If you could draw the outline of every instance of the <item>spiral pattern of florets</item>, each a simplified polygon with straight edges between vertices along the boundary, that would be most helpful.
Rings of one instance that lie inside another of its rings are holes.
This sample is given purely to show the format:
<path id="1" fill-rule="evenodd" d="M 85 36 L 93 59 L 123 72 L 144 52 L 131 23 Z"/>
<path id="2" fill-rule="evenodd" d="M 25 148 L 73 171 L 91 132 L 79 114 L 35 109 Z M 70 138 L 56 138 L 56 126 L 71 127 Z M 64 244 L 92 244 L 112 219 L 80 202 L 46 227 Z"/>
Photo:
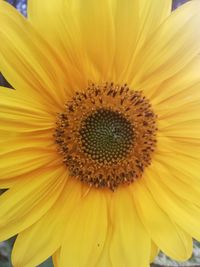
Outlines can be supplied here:
<path id="1" fill-rule="evenodd" d="M 118 112 L 107 109 L 101 108 L 90 114 L 86 119 L 82 121 L 80 130 L 79 131 L 81 138 L 81 142 L 83 151 L 92 159 L 99 163 L 108 164 L 113 164 L 125 157 L 133 144 L 134 140 L 134 131 L 133 126 L 123 115 Z"/>
<path id="2" fill-rule="evenodd" d="M 156 143 L 156 117 L 147 98 L 143 96 L 141 91 L 130 90 L 126 84 L 122 86 L 107 83 L 103 85 L 91 84 L 87 89 L 81 92 L 76 92 L 72 98 L 66 104 L 63 112 L 58 115 L 57 123 L 54 136 L 60 152 L 63 156 L 63 162 L 67 167 L 71 176 L 76 178 L 85 183 L 98 188 L 108 188 L 114 191 L 119 185 L 134 183 L 134 180 L 142 177 L 145 167 L 151 164 L 152 153 L 155 149 Z"/>

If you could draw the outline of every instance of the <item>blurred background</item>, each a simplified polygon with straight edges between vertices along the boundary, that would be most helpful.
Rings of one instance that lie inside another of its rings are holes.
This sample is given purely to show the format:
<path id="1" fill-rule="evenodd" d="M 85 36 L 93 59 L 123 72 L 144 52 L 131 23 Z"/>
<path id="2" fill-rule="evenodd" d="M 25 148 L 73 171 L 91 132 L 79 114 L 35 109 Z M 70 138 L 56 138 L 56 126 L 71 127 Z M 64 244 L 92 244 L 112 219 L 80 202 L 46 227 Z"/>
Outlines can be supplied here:
<path id="1" fill-rule="evenodd" d="M 168 257 L 162 253 L 160 253 L 156 259 L 154 264 L 152 264 L 152 267 L 167 266 L 173 267 L 174 266 L 189 266 L 200 267 L 200 244 L 196 241 L 194 241 L 194 247 L 193 254 L 190 260 L 186 262 L 182 263 L 179 263 L 172 260 Z M 15 238 L 15 237 L 12 238 L 4 242 L 0 243 L 0 267 L 12 267 L 11 261 L 10 258 L 12 248 Z M 25 16 L 27 16 L 27 0 L 7 0 L 7 3 L 8 2 L 14 6 Z M 188 1 L 189 0 L 173 0 L 172 10 L 176 9 L 178 7 Z M 5 80 L 3 76 L 0 74 L 0 85 L 7 86 L 5 87 L 10 87 L 9 83 Z M 41 267 L 53 267 L 51 259 L 49 259 L 39 266 Z M 3 193 L 3 190 L 0 190 L 0 194 Z"/>

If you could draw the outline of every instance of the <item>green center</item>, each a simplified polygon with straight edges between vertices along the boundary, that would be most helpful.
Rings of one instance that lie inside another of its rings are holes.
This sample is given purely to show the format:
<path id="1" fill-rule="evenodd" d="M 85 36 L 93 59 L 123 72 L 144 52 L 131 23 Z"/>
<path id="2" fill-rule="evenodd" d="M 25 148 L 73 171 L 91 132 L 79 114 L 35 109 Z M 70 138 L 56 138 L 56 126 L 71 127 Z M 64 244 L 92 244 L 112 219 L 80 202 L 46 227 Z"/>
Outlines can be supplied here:
<path id="1" fill-rule="evenodd" d="M 134 139 L 134 133 L 133 126 L 128 120 L 128 119 L 118 112 L 107 109 L 98 109 L 93 113 L 88 116 L 82 123 L 79 133 L 80 133 L 82 146 L 83 151 L 93 159 L 101 163 L 114 163 L 123 158 L 127 156 L 130 149 L 133 143 Z"/>

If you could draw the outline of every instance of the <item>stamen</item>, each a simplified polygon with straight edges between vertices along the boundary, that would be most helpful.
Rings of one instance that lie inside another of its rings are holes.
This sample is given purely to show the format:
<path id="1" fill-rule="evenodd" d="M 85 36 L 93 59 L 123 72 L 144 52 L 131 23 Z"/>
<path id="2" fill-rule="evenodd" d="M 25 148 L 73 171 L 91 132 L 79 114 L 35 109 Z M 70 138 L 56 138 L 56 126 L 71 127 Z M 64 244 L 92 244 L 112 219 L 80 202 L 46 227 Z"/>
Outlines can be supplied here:
<path id="1" fill-rule="evenodd" d="M 151 158 L 156 145 L 156 116 L 153 111 L 149 102 L 142 94 L 142 92 L 130 90 L 127 85 L 121 86 L 112 84 L 98 85 L 92 84 L 83 92 L 77 92 L 71 100 L 67 102 L 64 111 L 58 117 L 55 133 L 55 139 L 60 151 L 63 156 L 63 161 L 69 169 L 71 175 L 83 182 L 99 188 L 104 187 L 114 190 L 120 185 L 132 183 L 136 179 L 142 177 L 143 171 L 151 162 Z"/>

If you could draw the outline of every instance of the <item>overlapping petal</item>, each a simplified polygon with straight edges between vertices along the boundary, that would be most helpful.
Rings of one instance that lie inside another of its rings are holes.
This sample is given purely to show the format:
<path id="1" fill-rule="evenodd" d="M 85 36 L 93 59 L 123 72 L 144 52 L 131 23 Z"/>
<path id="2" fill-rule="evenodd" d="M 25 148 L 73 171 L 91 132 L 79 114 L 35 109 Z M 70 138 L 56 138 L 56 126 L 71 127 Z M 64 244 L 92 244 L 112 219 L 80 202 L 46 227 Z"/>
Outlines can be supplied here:
<path id="1" fill-rule="evenodd" d="M 106 238 L 108 221 L 107 214 L 107 207 L 104 194 L 99 191 L 95 189 L 89 191 L 87 195 L 83 196 L 80 203 L 71 215 L 67 223 L 62 244 L 60 258 L 60 266 L 62 267 L 69 266 L 73 267 L 80 266 L 86 267 L 90 265 L 94 267 L 97 263 L 103 249 Z"/>
<path id="2" fill-rule="evenodd" d="M 31 99 L 29 96 L 28 100 L 25 96 L 22 96 L 20 90 L 16 90 L 0 87 L 0 117 L 1 123 L 0 127 L 1 131 L 11 132 L 15 134 L 21 132 L 37 132 L 46 130 L 51 131 L 55 124 L 55 113 L 52 115 L 51 111 L 47 111 L 45 106 L 40 103 L 37 99 Z"/>
<path id="3" fill-rule="evenodd" d="M 0 218 L 0 240 L 4 240 L 27 228 L 41 218 L 51 207 L 59 196 L 66 181 L 66 174 L 63 170 L 63 168 L 53 168 L 47 167 L 32 173 L 32 176 L 25 180 L 23 179 L 10 189 L 0 196 L 0 207 L 1 211 Z"/>
<path id="4" fill-rule="evenodd" d="M 39 103 L 34 99 L 26 99 L 26 96 L 22 95 L 19 90 L 16 90 L 4 88 L 0 88 L 0 122 L 1 120 L 0 128 L 1 132 L 0 133 L 0 154 L 1 158 L 0 167 L 1 172 L 0 183 L 2 187 L 9 187 L 14 184 L 19 180 L 22 179 L 21 175 L 25 175 L 45 165 L 55 163 L 54 166 L 59 157 L 55 153 L 56 147 L 54 144 L 53 136 L 54 118 L 51 113 L 46 110 L 45 106 Z M 47 132 L 49 135 L 47 138 Z"/>
<path id="5" fill-rule="evenodd" d="M 151 191 L 149 191 L 143 182 L 135 182 L 134 187 L 133 193 L 135 200 L 136 205 L 139 214 L 144 224 L 152 239 L 161 250 L 171 257 L 177 260 L 184 260 L 188 259 L 191 255 L 192 251 L 192 239 L 190 235 L 189 235 L 178 226 L 171 219 L 159 206 L 159 202 L 154 199 L 154 194 L 151 194 Z M 155 194 L 160 194 L 159 191 Z"/>
<path id="6" fill-rule="evenodd" d="M 191 62 L 182 68 L 179 72 L 175 74 L 171 77 L 163 82 L 158 86 L 153 87 L 148 92 L 148 96 L 151 100 L 151 102 L 155 110 L 155 112 L 159 113 L 161 112 L 163 117 L 165 110 L 168 112 L 171 110 L 176 110 L 176 107 L 179 107 L 189 102 L 193 99 L 194 101 L 199 96 L 198 85 L 200 82 L 199 70 L 200 66 L 200 55 L 194 58 Z"/>
<path id="7" fill-rule="evenodd" d="M 130 60 L 148 39 L 158 26 L 169 16 L 171 8 L 171 0 L 154 0 L 150 2 L 146 1 L 135 1 L 126 0 L 125 2 L 109 0 L 103 0 L 97 4 L 93 1 L 88 0 L 83 2 L 78 0 L 68 2 L 61 0 L 49 3 L 49 1 L 30 0 L 28 4 L 28 16 L 33 25 L 40 31 L 44 33 L 46 39 L 53 43 L 53 44 L 65 58 L 69 58 L 85 75 L 90 75 L 87 80 L 92 80 L 95 78 L 101 81 L 117 79 L 118 83 L 129 65 Z"/>
<path id="8" fill-rule="evenodd" d="M 155 172 L 153 176 L 149 176 L 149 178 L 145 181 L 149 190 L 153 196 L 155 200 L 164 212 L 178 225 L 188 233 L 198 240 L 200 239 L 199 231 L 200 209 L 199 205 L 188 200 L 187 197 L 185 200 L 185 191 L 183 197 L 179 197 L 174 191 L 170 189 L 166 186 L 161 183 L 159 178 L 160 174 Z M 191 195 L 191 201 L 193 198 Z M 189 250 L 185 250 L 189 252 Z M 190 243 L 185 243 L 188 244 Z"/>
<path id="9" fill-rule="evenodd" d="M 24 90 L 26 95 L 31 94 L 32 97 L 37 97 L 47 106 L 51 109 L 58 111 L 67 95 L 67 90 L 65 89 L 70 87 L 70 79 L 66 79 L 68 71 L 68 69 L 64 70 L 62 62 L 48 43 L 44 41 L 42 37 L 30 24 L 30 23 L 12 7 L 4 1 L 0 1 L 0 22 L 1 26 L 0 33 L 0 37 L 4 40 L 0 45 L 0 67 L 2 72 L 14 88 L 21 91 Z M 71 68 L 69 64 L 67 68 Z"/>
<path id="10" fill-rule="evenodd" d="M 133 266 L 142 266 L 146 267 L 149 266 L 149 262 L 151 251 L 151 241 L 150 237 L 139 218 L 136 209 L 133 199 L 131 195 L 127 190 L 127 187 L 122 189 L 118 189 L 118 192 L 114 195 L 110 206 L 112 222 L 112 236 L 110 246 L 110 253 L 112 264 L 112 266 L 118 267 Z"/>
<path id="11" fill-rule="evenodd" d="M 136 57 L 130 65 L 129 71 L 126 73 L 129 78 L 128 78 L 134 88 L 139 88 L 147 91 L 173 76 L 181 70 L 195 58 L 200 51 L 199 41 L 200 43 L 200 34 L 197 29 L 200 22 L 199 12 L 200 8 L 200 2 L 195 0 L 196 1 L 191 1 L 174 11 L 158 28 L 154 33 L 152 37 L 142 48 Z M 143 66 L 139 68 L 138 66 Z"/>
<path id="12" fill-rule="evenodd" d="M 41 217 L 42 218 L 30 227 L 20 233 L 18 236 L 13 249 L 12 260 L 14 266 L 22 266 L 26 267 L 33 266 L 37 266 L 51 255 L 61 246 L 62 242 L 63 234 L 65 230 L 66 225 L 76 205 L 79 204 L 81 195 L 81 186 L 71 179 L 67 179 L 63 189 L 58 198 L 53 205 L 45 215 Z"/>
<path id="13" fill-rule="evenodd" d="M 68 71 L 68 67 L 66 63 L 70 61 L 73 66 L 76 66 L 70 74 L 76 80 L 80 79 L 84 80 L 88 59 L 85 54 L 84 48 L 82 44 L 80 26 L 77 22 L 78 16 L 77 14 L 79 9 L 78 6 L 78 1 L 66 1 L 60 0 L 56 1 L 48 0 L 41 1 L 35 0 L 29 0 L 28 3 L 28 19 L 35 29 L 36 28 L 41 33 L 51 46 L 53 46 L 61 56 L 63 60 L 63 63 L 66 67 L 66 71 Z M 86 81 L 89 79 L 88 77 Z"/>
<path id="14" fill-rule="evenodd" d="M 162 0 L 144 1 L 146 0 L 136 1 L 128 0 L 124 1 L 116 0 L 118 1 L 111 1 L 116 4 L 115 19 L 116 42 L 115 59 L 116 79 L 119 83 L 130 82 L 135 76 L 137 71 L 139 71 L 137 67 L 130 72 L 130 77 L 127 76 L 127 71 L 129 71 L 130 65 L 135 59 L 138 53 L 141 53 L 143 45 L 148 42 L 152 35 L 156 30 L 166 19 L 170 15 L 172 0 Z"/>

